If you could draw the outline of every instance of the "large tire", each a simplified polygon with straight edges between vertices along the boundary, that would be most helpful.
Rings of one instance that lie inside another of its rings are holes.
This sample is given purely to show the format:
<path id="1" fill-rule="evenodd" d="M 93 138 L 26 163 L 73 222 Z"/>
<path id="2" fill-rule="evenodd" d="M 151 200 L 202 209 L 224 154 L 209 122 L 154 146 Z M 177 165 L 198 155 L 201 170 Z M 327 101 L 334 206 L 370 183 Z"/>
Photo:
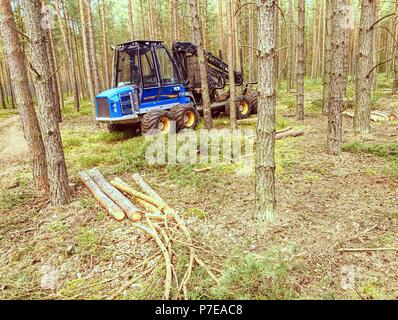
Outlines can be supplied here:
<path id="1" fill-rule="evenodd" d="M 162 134 L 175 133 L 175 120 L 172 113 L 166 110 L 156 109 L 158 110 L 153 110 L 146 113 L 143 117 L 141 123 L 141 129 L 143 134 Z"/>
<path id="2" fill-rule="evenodd" d="M 250 101 L 251 109 L 252 114 L 257 114 L 258 104 L 258 92 L 256 91 L 248 91 L 245 96 Z"/>
<path id="3" fill-rule="evenodd" d="M 186 104 L 188 105 L 179 105 L 175 107 L 173 107 L 170 111 L 172 114 L 176 122 L 176 127 L 178 132 L 179 131 L 185 129 L 190 129 L 195 130 L 198 124 L 199 120 L 199 114 L 196 108 L 191 104 Z"/>
<path id="4" fill-rule="evenodd" d="M 245 96 L 238 96 L 236 97 L 237 105 L 236 111 L 237 113 L 237 119 L 244 119 L 250 117 L 251 113 L 251 109 L 250 102 Z M 225 105 L 225 113 L 230 116 L 230 101 L 227 101 Z"/>

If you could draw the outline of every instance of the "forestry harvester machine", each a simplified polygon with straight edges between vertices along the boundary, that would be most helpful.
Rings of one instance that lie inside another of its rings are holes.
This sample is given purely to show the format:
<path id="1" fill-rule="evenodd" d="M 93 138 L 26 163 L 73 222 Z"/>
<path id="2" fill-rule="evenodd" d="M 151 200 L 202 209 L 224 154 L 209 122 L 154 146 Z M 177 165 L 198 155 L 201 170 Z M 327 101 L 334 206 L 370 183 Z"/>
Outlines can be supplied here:
<path id="1" fill-rule="evenodd" d="M 196 46 L 189 42 L 174 42 L 171 53 L 162 41 L 145 41 L 128 42 L 116 46 L 115 50 L 112 88 L 101 93 L 96 96 L 96 121 L 107 123 L 109 131 L 120 131 L 130 128 L 141 129 L 143 133 L 155 131 L 162 133 L 168 133 L 174 130 L 178 131 L 186 128 L 195 129 L 198 123 L 199 115 L 202 111 L 201 85 Z M 229 114 L 230 105 L 229 96 L 229 90 L 224 90 L 228 82 L 228 65 L 220 59 L 205 50 L 205 57 L 207 61 L 209 91 L 212 113 L 214 117 L 223 112 Z M 246 86 L 243 90 L 243 95 L 236 97 L 237 117 L 242 119 L 249 117 L 251 113 L 255 113 L 257 108 L 257 93 L 253 91 L 248 91 Z M 243 85 L 243 73 L 235 70 L 235 83 L 238 87 Z"/>

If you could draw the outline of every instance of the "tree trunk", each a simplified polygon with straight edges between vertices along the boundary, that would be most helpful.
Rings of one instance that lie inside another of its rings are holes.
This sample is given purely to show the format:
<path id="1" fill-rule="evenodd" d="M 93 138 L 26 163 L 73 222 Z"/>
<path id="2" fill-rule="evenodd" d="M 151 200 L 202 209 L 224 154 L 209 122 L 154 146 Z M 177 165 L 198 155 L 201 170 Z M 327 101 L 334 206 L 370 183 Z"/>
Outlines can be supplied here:
<path id="1" fill-rule="evenodd" d="M 394 78 L 393 83 L 393 92 L 395 95 L 398 91 L 398 22 L 397 24 L 395 19 L 394 18 L 395 23 L 394 36 L 395 40 L 394 45 L 394 51 L 393 70 L 393 74 Z M 398 14 L 398 0 L 396 0 L 395 3 L 395 14 Z"/>
<path id="2" fill-rule="evenodd" d="M 223 2 L 222 0 L 218 0 L 218 24 L 219 42 L 219 48 L 221 55 L 222 60 L 224 57 L 224 36 L 223 17 Z"/>
<path id="3" fill-rule="evenodd" d="M 131 41 L 135 39 L 134 28 L 134 21 L 132 11 L 132 0 L 128 0 L 128 7 L 129 25 L 129 29 Z"/>
<path id="4" fill-rule="evenodd" d="M 236 91 L 234 71 L 234 50 L 233 19 L 233 7 L 232 0 L 227 0 L 227 30 L 228 28 L 227 35 L 227 57 L 228 65 L 229 91 L 230 95 L 229 99 L 230 107 L 230 116 L 231 128 L 234 130 L 238 128 L 237 122 L 236 107 Z"/>
<path id="5" fill-rule="evenodd" d="M 93 108 L 95 105 L 95 98 L 93 78 L 92 76 L 89 50 L 88 44 L 86 24 L 85 9 L 84 0 L 79 0 L 80 15 L 81 25 L 81 31 L 83 46 L 84 55 L 84 59 L 85 73 L 87 81 L 87 86 L 91 103 Z"/>
<path id="6" fill-rule="evenodd" d="M 89 49 L 91 65 L 93 78 L 94 88 L 94 96 L 100 92 L 101 91 L 100 87 L 100 83 L 98 70 L 97 63 L 96 50 L 93 30 L 92 21 L 92 13 L 91 0 L 87 0 L 87 29 L 88 33 Z"/>
<path id="7" fill-rule="evenodd" d="M 324 56 L 324 63 L 323 86 L 323 114 L 327 114 L 329 102 L 330 94 L 330 90 L 331 82 L 330 84 L 331 70 L 331 59 L 332 53 L 331 49 L 332 27 L 332 16 L 333 10 L 331 0 L 326 0 L 325 7 L 326 5 L 325 14 L 325 26 L 326 28 L 324 44 L 325 51 Z"/>
<path id="8" fill-rule="evenodd" d="M 105 81 L 104 81 L 106 89 L 110 88 L 110 79 L 109 64 L 108 45 L 107 40 L 107 36 L 105 20 L 105 5 L 104 0 L 101 0 L 100 9 L 101 24 L 102 36 L 102 45 L 103 61 L 104 71 Z M 134 30 L 132 16 L 131 18 L 131 26 L 132 24 L 131 30 Z M 131 33 L 132 37 L 135 34 Z M 129 0 L 130 6 L 131 4 Z"/>
<path id="9" fill-rule="evenodd" d="M 305 64 L 305 11 L 305 0 L 298 0 L 298 18 L 297 55 L 297 68 L 296 83 L 297 87 L 296 100 L 296 120 L 304 120 L 304 86 Z"/>
<path id="10" fill-rule="evenodd" d="M 354 129 L 356 134 L 362 135 L 369 133 L 370 127 L 370 113 L 372 77 L 369 73 L 373 66 L 373 38 L 374 28 L 371 28 L 376 19 L 376 4 L 375 0 L 362 0 L 361 5 L 361 15 L 359 31 L 358 46 L 357 71 L 356 88 L 356 101 L 354 121 Z"/>
<path id="11" fill-rule="evenodd" d="M 62 15 L 60 4 L 58 0 L 54 0 L 55 5 L 58 17 L 59 25 L 61 32 L 69 67 L 68 68 L 69 76 L 72 83 L 71 83 L 73 91 L 74 101 L 74 106 L 77 112 L 80 110 L 80 106 L 79 91 L 77 80 L 75 72 L 75 63 L 71 46 L 71 41 L 68 30 L 66 24 L 67 18 L 67 14 L 65 6 L 63 0 L 61 1 L 63 13 Z"/>
<path id="12" fill-rule="evenodd" d="M 148 4 L 149 20 L 149 34 L 150 40 L 156 40 L 156 34 L 155 30 L 156 30 L 154 23 L 153 5 L 153 4 L 152 0 L 148 0 Z"/>
<path id="13" fill-rule="evenodd" d="M 287 91 L 290 95 L 292 89 L 294 66 L 293 67 L 294 61 L 294 31 L 293 10 L 293 0 L 289 0 L 288 13 L 289 29 L 289 33 L 288 37 L 289 41 L 288 58 L 288 72 L 287 87 Z"/>
<path id="14" fill-rule="evenodd" d="M 31 58 L 32 67 L 35 71 L 35 84 L 39 107 L 41 132 L 43 137 L 48 168 L 48 174 L 50 189 L 50 196 L 52 205 L 60 205 L 67 204 L 70 200 L 70 195 L 69 184 L 62 144 L 59 127 L 55 117 L 52 94 L 51 77 L 49 70 L 49 64 L 47 54 L 47 50 L 48 40 L 45 33 L 41 27 L 41 0 L 23 0 L 22 4 L 26 14 L 25 19 L 27 34 L 30 38 Z"/>
<path id="15" fill-rule="evenodd" d="M 201 82 L 202 100 L 204 117 L 205 123 L 207 129 L 213 129 L 213 123 L 211 115 L 211 111 L 208 82 L 207 63 L 205 59 L 204 52 L 202 44 L 202 36 L 198 11 L 197 0 L 189 0 L 190 7 L 191 13 L 192 29 L 193 37 L 194 42 L 197 47 L 198 64 L 199 64 Z"/>
<path id="16" fill-rule="evenodd" d="M 345 4 L 345 0 L 331 0 L 332 10 L 332 35 L 331 46 L 332 50 L 331 67 L 331 72 L 330 99 L 328 111 L 328 123 L 327 146 L 328 153 L 334 155 L 338 155 L 341 153 L 342 131 L 342 126 L 341 111 L 343 103 L 345 88 L 345 79 L 346 75 L 345 68 L 346 34 L 345 30 L 342 28 L 343 24 L 343 8 Z"/>
<path id="17" fill-rule="evenodd" d="M 49 188 L 47 177 L 47 166 L 43 141 L 32 97 L 29 88 L 28 77 L 26 67 L 25 58 L 19 42 L 19 36 L 17 32 L 10 4 L 8 0 L 0 0 L 0 33 L 3 39 L 3 43 L 11 70 L 12 83 L 15 89 L 16 95 L 16 100 L 18 107 L 22 124 L 24 135 L 28 145 L 31 159 L 32 169 L 35 187 L 39 192 L 46 193 Z"/>
<path id="18" fill-rule="evenodd" d="M 0 73 L 0 100 L 2 108 L 5 109 L 7 108 L 5 98 L 5 91 L 3 87 L 3 82 L 1 72 Z"/>
<path id="19" fill-rule="evenodd" d="M 258 41 L 259 59 L 259 100 L 258 111 L 257 134 L 256 159 L 256 219 L 262 221 L 273 221 L 276 217 L 275 180 L 275 117 L 276 95 L 275 54 L 275 13 L 276 7 L 273 0 L 258 0 L 259 13 L 258 30 L 259 37 Z"/>

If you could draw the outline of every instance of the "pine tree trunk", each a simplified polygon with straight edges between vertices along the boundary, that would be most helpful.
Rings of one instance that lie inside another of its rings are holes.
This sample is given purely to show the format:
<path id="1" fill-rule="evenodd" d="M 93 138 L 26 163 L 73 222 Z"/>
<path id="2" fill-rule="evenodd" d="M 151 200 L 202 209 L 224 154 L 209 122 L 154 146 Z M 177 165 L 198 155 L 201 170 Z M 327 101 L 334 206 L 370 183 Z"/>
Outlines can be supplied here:
<path id="1" fill-rule="evenodd" d="M 100 87 L 100 83 L 98 70 L 97 63 L 96 51 L 92 21 L 92 13 L 91 0 L 87 0 L 87 27 L 89 46 L 89 51 L 92 71 L 94 87 L 94 96 L 100 92 L 101 91 Z"/>
<path id="2" fill-rule="evenodd" d="M 90 55 L 89 51 L 87 34 L 86 23 L 85 9 L 84 0 L 79 0 L 80 15 L 81 25 L 81 31 L 83 46 L 84 56 L 84 60 L 85 74 L 87 82 L 87 86 L 91 103 L 93 108 L 95 105 L 95 99 L 94 86 L 92 74 L 91 69 Z"/>
<path id="3" fill-rule="evenodd" d="M 134 21 L 132 11 L 132 0 L 128 0 L 128 7 L 129 25 L 129 29 L 131 41 L 135 39 L 134 28 Z"/>
<path id="4" fill-rule="evenodd" d="M 393 78 L 394 76 L 393 85 L 393 92 L 395 95 L 398 91 L 398 22 L 397 24 L 395 20 L 394 36 L 395 40 L 394 45 L 394 51 L 393 70 Z M 395 5 L 395 13 L 398 14 L 398 0 L 396 0 Z"/>
<path id="5" fill-rule="evenodd" d="M 258 110 L 257 133 L 256 160 L 256 212 L 255 219 L 262 221 L 273 221 L 276 217 L 275 180 L 275 117 L 276 95 L 275 54 L 275 13 L 276 7 L 273 0 L 258 0 L 258 6 L 259 12 L 258 31 L 259 37 L 258 41 L 259 57 L 259 99 Z"/>
<path id="6" fill-rule="evenodd" d="M 59 69 L 58 71 L 55 75 L 55 88 L 57 91 L 57 97 L 59 102 L 60 112 L 61 114 L 61 110 L 64 106 L 64 101 L 61 86 L 60 77 L 61 79 L 61 73 Z M 57 60 L 56 58 L 56 54 L 55 50 L 54 43 L 52 35 L 51 30 L 49 30 L 49 34 L 51 46 L 51 50 L 53 61 L 54 64 L 57 69 L 58 66 Z M 61 117 L 61 123 L 62 121 L 62 115 Z"/>
<path id="7" fill-rule="evenodd" d="M 203 46 L 202 45 L 202 34 L 201 30 L 200 25 L 197 2 L 196 0 L 189 0 L 190 8 L 191 12 L 192 28 L 193 38 L 194 42 L 197 47 L 198 64 L 199 64 L 201 82 L 202 100 L 204 117 L 205 123 L 207 129 L 213 129 L 213 123 L 211 115 L 211 111 L 208 82 L 207 63 L 205 59 Z"/>
<path id="8" fill-rule="evenodd" d="M 68 64 L 69 68 L 68 69 L 69 76 L 72 83 L 71 83 L 73 91 L 74 101 L 74 106 L 76 111 L 80 111 L 80 107 L 79 90 L 77 80 L 75 72 L 75 63 L 71 46 L 71 40 L 67 28 L 66 24 L 67 18 L 67 14 L 65 6 L 63 0 L 61 0 L 62 7 L 63 13 L 61 10 L 60 4 L 58 0 L 54 0 L 55 5 L 58 17 L 59 25 L 61 32 L 65 50 L 67 56 Z"/>
<path id="9" fill-rule="evenodd" d="M 291 92 L 293 80 L 294 65 L 294 31 L 293 10 L 293 0 L 289 0 L 288 13 L 289 33 L 288 37 L 289 39 L 288 60 L 288 76 L 287 87 L 287 91 L 290 95 Z"/>
<path id="10" fill-rule="evenodd" d="M 8 0 L 0 0 L 0 34 L 3 39 L 4 46 L 11 70 L 12 83 L 15 89 L 16 95 L 16 100 L 18 107 L 22 124 L 24 135 L 28 145 L 31 159 L 32 169 L 35 187 L 40 193 L 46 193 L 49 188 L 47 176 L 47 169 L 46 156 L 42 136 L 33 101 L 29 88 L 25 59 L 19 40 L 19 36 L 17 32 L 10 4 Z"/>
<path id="11" fill-rule="evenodd" d="M 104 71 L 105 81 L 104 81 L 106 89 L 110 88 L 110 81 L 109 60 L 108 49 L 107 36 L 105 20 L 105 5 L 104 0 L 101 0 L 100 9 L 101 24 L 102 36 L 102 51 L 103 61 Z M 131 16 L 131 25 L 132 25 L 131 29 L 134 30 L 133 21 Z M 131 35 L 134 36 L 133 32 Z"/>
<path id="12" fill-rule="evenodd" d="M 296 120 L 304 120 L 304 86 L 305 64 L 305 4 L 305 0 L 298 0 L 298 25 L 297 48 L 297 68 L 296 83 L 297 87 L 296 100 Z"/>
<path id="13" fill-rule="evenodd" d="M 334 155 L 339 155 L 341 152 L 342 134 L 342 122 L 341 113 L 344 97 L 346 78 L 345 66 L 346 44 L 346 30 L 342 29 L 343 23 L 343 7 L 345 4 L 345 0 L 332 0 L 331 3 L 333 12 L 332 15 L 332 33 L 331 46 L 332 50 L 331 67 L 331 79 L 328 115 L 328 123 L 327 146 L 328 153 Z"/>
<path id="14" fill-rule="evenodd" d="M 0 73 L 0 99 L 1 105 L 3 109 L 6 109 L 7 107 L 5 99 L 5 92 L 4 88 L 3 83 L 1 72 Z"/>
<path id="15" fill-rule="evenodd" d="M 153 5 L 153 4 L 152 0 L 148 0 L 148 4 L 149 20 L 149 34 L 150 40 L 158 40 L 154 38 L 156 38 L 156 34 L 155 30 L 156 30 L 154 23 Z"/>
<path id="16" fill-rule="evenodd" d="M 331 59 L 332 53 L 331 49 L 332 27 L 332 15 L 333 11 L 332 4 L 332 0 L 326 0 L 325 7 L 326 5 L 325 14 L 325 28 L 326 26 L 324 49 L 325 47 L 324 62 L 323 87 L 323 114 L 327 114 L 328 110 L 330 94 L 330 88 L 331 84 L 330 80 L 331 74 Z"/>
<path id="17" fill-rule="evenodd" d="M 221 58 L 224 58 L 224 36 L 223 17 L 223 2 L 222 0 L 218 0 L 218 23 L 219 41 L 219 49 L 221 54 Z"/>
<path id="18" fill-rule="evenodd" d="M 230 116 L 231 128 L 234 130 L 238 128 L 237 122 L 236 107 L 236 91 L 234 71 L 234 38 L 233 29 L 234 31 L 233 24 L 233 7 L 232 0 L 227 0 L 227 30 L 228 28 L 227 35 L 227 54 L 229 82 L 229 91 L 230 95 L 229 99 L 230 107 Z"/>
<path id="19" fill-rule="evenodd" d="M 375 0 L 361 0 L 361 17 L 359 30 L 358 47 L 357 69 L 356 90 L 356 104 L 354 120 L 354 129 L 356 134 L 363 135 L 369 133 L 370 127 L 370 111 L 372 78 L 371 74 L 368 74 L 373 65 L 373 38 L 374 28 L 371 28 L 376 19 L 376 4 Z"/>

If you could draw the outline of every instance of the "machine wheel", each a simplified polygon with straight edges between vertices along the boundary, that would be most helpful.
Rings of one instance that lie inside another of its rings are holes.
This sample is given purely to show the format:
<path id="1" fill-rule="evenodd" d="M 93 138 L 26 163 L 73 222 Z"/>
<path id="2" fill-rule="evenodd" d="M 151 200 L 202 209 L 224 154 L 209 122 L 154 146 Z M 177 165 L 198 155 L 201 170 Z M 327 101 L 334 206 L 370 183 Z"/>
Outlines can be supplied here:
<path id="1" fill-rule="evenodd" d="M 237 105 L 237 119 L 244 119 L 249 117 L 251 113 L 251 108 L 250 101 L 244 96 L 238 96 L 236 97 Z M 230 101 L 227 101 L 225 105 L 225 112 L 228 116 L 230 113 Z"/>
<path id="2" fill-rule="evenodd" d="M 170 110 L 173 115 L 176 122 L 177 130 L 178 131 L 182 130 L 183 129 L 190 129 L 195 130 L 198 124 L 199 118 L 199 114 L 195 107 L 193 105 L 189 104 L 187 105 L 180 105 L 175 107 Z"/>
<path id="3" fill-rule="evenodd" d="M 142 134 L 166 134 L 175 132 L 175 120 L 172 113 L 167 110 L 157 109 L 159 110 L 154 110 L 150 111 L 143 116 L 141 123 Z"/>
<path id="4" fill-rule="evenodd" d="M 245 94 L 246 98 L 250 101 L 251 110 L 252 114 L 257 114 L 258 100 L 258 92 L 256 91 L 248 91 L 246 95 Z"/>

